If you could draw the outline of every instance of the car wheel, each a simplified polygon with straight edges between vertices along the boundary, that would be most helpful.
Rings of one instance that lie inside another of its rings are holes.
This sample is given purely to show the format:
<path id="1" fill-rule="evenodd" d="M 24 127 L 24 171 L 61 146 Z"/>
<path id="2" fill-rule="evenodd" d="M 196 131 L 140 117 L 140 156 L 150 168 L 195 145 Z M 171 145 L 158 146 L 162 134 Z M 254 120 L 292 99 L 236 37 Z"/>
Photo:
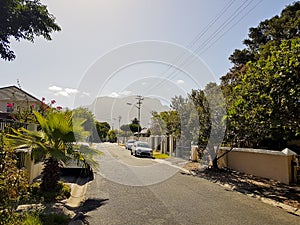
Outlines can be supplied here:
<path id="1" fill-rule="evenodd" d="M 131 149 L 131 155 L 133 155 L 133 151 Z"/>

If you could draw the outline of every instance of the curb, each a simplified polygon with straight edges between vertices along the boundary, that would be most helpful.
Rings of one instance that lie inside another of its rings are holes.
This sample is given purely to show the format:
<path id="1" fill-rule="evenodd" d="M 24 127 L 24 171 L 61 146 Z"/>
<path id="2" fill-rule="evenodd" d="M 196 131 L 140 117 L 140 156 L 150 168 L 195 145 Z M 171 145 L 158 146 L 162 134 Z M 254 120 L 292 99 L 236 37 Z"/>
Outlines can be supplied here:
<path id="1" fill-rule="evenodd" d="M 79 177 L 76 182 L 76 183 L 71 185 L 71 195 L 67 200 L 65 204 L 66 206 L 71 208 L 75 208 L 79 207 L 84 200 L 85 199 L 85 195 L 87 190 L 87 184 L 89 183 L 84 181 L 88 178 L 81 178 Z M 85 183 L 82 185 L 80 185 L 80 183 Z"/>

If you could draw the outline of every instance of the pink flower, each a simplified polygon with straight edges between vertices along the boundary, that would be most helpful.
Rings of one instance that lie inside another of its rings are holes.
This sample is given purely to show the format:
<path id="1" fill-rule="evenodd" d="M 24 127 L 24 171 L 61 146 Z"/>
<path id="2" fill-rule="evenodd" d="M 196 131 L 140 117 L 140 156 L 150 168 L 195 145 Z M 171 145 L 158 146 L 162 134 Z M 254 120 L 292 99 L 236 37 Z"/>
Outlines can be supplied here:
<path id="1" fill-rule="evenodd" d="M 60 106 L 55 107 L 58 109 L 56 110 L 61 110 L 63 108 Z"/>
<path id="2" fill-rule="evenodd" d="M 45 99 L 46 98 L 42 97 L 42 101 L 45 101 Z"/>
<path id="3" fill-rule="evenodd" d="M 32 103 L 31 108 L 34 108 L 36 106 L 33 104 Z"/>
<path id="4" fill-rule="evenodd" d="M 51 100 L 51 104 L 55 104 L 57 102 L 55 100 Z"/>

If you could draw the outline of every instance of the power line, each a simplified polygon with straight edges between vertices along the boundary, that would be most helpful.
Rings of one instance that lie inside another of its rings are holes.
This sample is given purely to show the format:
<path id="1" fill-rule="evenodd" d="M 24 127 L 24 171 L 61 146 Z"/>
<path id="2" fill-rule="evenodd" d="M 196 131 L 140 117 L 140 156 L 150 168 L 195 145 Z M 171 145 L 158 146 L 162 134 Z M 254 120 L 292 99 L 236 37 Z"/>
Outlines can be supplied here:
<path id="1" fill-rule="evenodd" d="M 207 33 L 212 27 L 226 12 L 233 4 L 236 0 L 230 0 L 220 11 L 204 28 L 203 30 L 199 32 L 196 36 L 187 46 L 187 48 L 191 48 Z M 178 62 L 184 57 L 185 53 L 182 54 L 177 56 L 174 61 L 176 62 L 176 61 Z M 170 64 L 167 69 L 160 75 L 162 75 L 166 74 L 169 70 L 173 68 L 172 64 L 171 66 Z M 152 88 L 150 86 L 149 90 L 153 89 L 153 88 L 158 85 L 154 84 Z M 164 81 L 160 82 L 163 83 Z"/>
<path id="2" fill-rule="evenodd" d="M 241 17 L 241 19 L 236 22 L 220 36 L 217 39 L 217 40 L 212 43 L 210 43 L 214 38 L 215 36 L 213 35 L 217 35 L 229 25 L 233 22 L 235 18 L 241 14 L 245 9 L 249 7 L 249 5 L 253 2 L 249 2 L 246 0 L 234 11 L 232 15 L 215 30 L 204 42 L 204 47 L 210 44 L 209 47 L 211 47 L 217 41 L 222 37 L 239 22 L 254 9 L 257 5 L 261 3 L 262 1 L 259 2 Z M 188 65 L 192 63 L 194 61 L 189 58 L 191 57 L 187 57 L 180 65 L 180 67 L 183 67 Z M 172 73 L 168 75 L 167 79 L 168 78 L 171 79 L 178 73 L 178 71 L 174 69 Z M 198 53 L 203 47 L 201 44 L 194 52 L 194 53 Z M 166 81 L 163 81 L 154 86 L 155 87 L 156 86 L 157 87 L 164 83 Z M 247 4 L 246 4 L 247 2 L 249 3 Z M 207 47 L 206 51 L 208 49 Z M 170 66 L 171 67 L 173 68 L 174 67 Z"/>

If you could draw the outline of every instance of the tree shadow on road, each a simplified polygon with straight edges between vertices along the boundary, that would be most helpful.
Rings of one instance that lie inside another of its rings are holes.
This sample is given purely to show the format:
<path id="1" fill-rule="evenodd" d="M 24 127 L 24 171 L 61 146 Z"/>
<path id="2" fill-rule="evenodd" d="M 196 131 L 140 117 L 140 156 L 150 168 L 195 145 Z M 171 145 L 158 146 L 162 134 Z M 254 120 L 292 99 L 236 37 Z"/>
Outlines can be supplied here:
<path id="1" fill-rule="evenodd" d="M 73 223 L 77 225 L 76 221 L 80 221 L 80 224 L 89 224 L 88 220 L 86 219 L 90 216 L 86 215 L 86 213 L 93 211 L 104 205 L 105 205 L 108 200 L 109 199 L 92 198 L 88 198 L 90 199 L 85 200 L 80 206 L 74 209 L 72 209 L 76 214 L 76 215 L 72 220 Z"/>
<path id="2" fill-rule="evenodd" d="M 98 208 L 104 205 L 105 205 L 108 200 L 108 199 L 90 198 L 86 200 L 85 200 L 80 207 L 79 207 L 74 211 L 76 212 L 80 212 L 85 213 L 96 210 Z"/>
<path id="3" fill-rule="evenodd" d="M 300 207 L 300 186 L 296 184 L 287 185 L 274 180 L 255 176 L 231 170 L 219 169 L 207 169 L 203 171 L 198 170 L 194 170 L 197 176 L 203 178 L 212 182 L 217 183 L 224 185 L 230 185 L 231 189 L 246 194 L 254 195 L 271 199 L 275 201 L 283 203 L 299 209 Z"/>

